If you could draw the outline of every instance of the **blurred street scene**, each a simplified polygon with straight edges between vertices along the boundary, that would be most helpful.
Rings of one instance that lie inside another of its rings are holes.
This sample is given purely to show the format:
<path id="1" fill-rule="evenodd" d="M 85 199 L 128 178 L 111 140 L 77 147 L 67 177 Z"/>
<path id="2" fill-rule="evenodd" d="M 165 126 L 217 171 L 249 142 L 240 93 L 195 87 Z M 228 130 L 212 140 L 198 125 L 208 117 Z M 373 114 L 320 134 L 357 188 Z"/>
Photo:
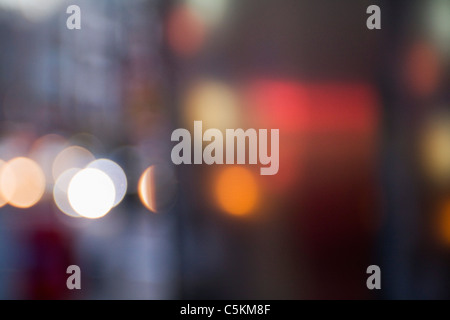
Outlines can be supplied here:
<path id="1" fill-rule="evenodd" d="M 0 299 L 450 299 L 450 170 L 450 4 L 449 0 L 344 1 L 322 0 L 0 0 Z M 260 165 L 173 164 L 171 133 L 179 127 L 193 131 L 195 121 L 201 121 L 205 129 L 280 129 L 278 174 L 260 175 Z M 382 290 L 368 290 L 366 267 L 377 264 L 381 270 Z M 366 8 L 375 4 L 381 8 L 381 30 L 368 30 Z M 81 290 L 67 290 L 67 266 L 78 265 L 81 270 Z M 81 30 L 68 30 L 66 7 L 75 5 L 81 8 Z"/>

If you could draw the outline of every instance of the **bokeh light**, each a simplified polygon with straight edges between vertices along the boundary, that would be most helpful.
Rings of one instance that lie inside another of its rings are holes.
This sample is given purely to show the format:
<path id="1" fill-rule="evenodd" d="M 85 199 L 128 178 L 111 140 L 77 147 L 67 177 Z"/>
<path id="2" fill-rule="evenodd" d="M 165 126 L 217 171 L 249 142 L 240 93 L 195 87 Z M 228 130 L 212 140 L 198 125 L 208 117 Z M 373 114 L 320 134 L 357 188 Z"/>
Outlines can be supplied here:
<path id="1" fill-rule="evenodd" d="M 38 202 L 41 198 L 45 190 L 45 177 L 43 171 L 36 162 L 30 159 L 22 157 L 11 159 L 2 167 L 0 175 L 0 185 L 1 193 L 10 205 L 20 208 L 29 208 Z"/>
<path id="2" fill-rule="evenodd" d="M 3 195 L 3 194 L 0 189 L 0 207 L 3 207 L 8 202 L 6 198 Z M 6 163 L 6 162 L 0 159 L 0 182 L 1 180 L 1 176 L 3 172 L 3 169 Z"/>
<path id="3" fill-rule="evenodd" d="M 436 0 L 432 1 L 427 1 L 427 8 L 428 14 L 426 18 L 427 26 L 430 36 L 437 44 L 441 50 L 449 56 L 450 56 L 450 2 L 445 0 Z"/>
<path id="4" fill-rule="evenodd" d="M 61 174 L 65 171 L 72 168 L 84 168 L 90 163 L 95 160 L 94 156 L 91 152 L 84 148 L 79 146 L 70 146 L 59 153 L 54 160 L 52 169 L 53 177 L 55 181 L 59 176 Z"/>
<path id="5" fill-rule="evenodd" d="M 449 247 L 450 245 L 450 199 L 446 199 L 448 200 L 442 202 L 440 206 L 434 226 L 435 235 L 437 236 L 437 240 L 443 245 Z"/>
<path id="6" fill-rule="evenodd" d="M 138 183 L 138 194 L 143 205 L 149 210 L 156 213 L 168 208 L 172 205 L 175 198 L 176 190 L 176 181 L 174 173 L 171 167 L 164 165 L 153 165 L 146 169 L 141 176 Z"/>
<path id="7" fill-rule="evenodd" d="M 437 89 L 442 73 L 442 62 L 437 49 L 430 41 L 418 40 L 411 44 L 411 45 L 407 52 L 405 62 L 406 63 L 405 70 L 405 82 L 411 94 L 421 96 L 426 96 L 431 94 Z"/>
<path id="8" fill-rule="evenodd" d="M 0 300 L 7 299 L 254 299 L 429 299 L 449 297 L 450 245 L 450 7 L 450 0 L 380 1 L 382 31 L 366 29 L 368 1 L 240 1 L 226 0 L 132 1 L 0 0 L 2 50 L 0 57 Z M 221 150 L 224 162 L 232 147 L 225 130 L 257 130 L 257 160 L 254 164 L 252 138 L 234 139 L 234 163 L 209 166 L 208 153 Z M 171 133 L 179 127 L 190 131 L 189 160 L 203 159 L 202 164 L 173 164 L 171 150 L 182 141 L 171 141 Z M 381 266 L 384 290 L 368 290 L 366 269 L 371 264 Z M 67 265 L 81 265 L 83 290 L 67 290 Z M 73 3 L 81 7 L 81 30 L 68 30 L 66 8 Z M 279 171 L 270 177 L 260 174 L 267 157 L 279 164 Z M 222 132 L 222 137 L 199 137 L 210 128 Z M 192 132 L 194 121 L 202 121 L 202 131 Z M 244 163 L 236 163 L 238 150 L 245 155 Z M 39 187 L 43 172 L 47 191 Z M 275 145 L 271 129 L 280 133 Z"/>
<path id="9" fill-rule="evenodd" d="M 156 212 L 156 205 L 154 195 L 154 166 L 151 166 L 144 171 L 138 183 L 138 191 L 140 199 L 143 205 L 152 212 Z"/>
<path id="10" fill-rule="evenodd" d="M 69 183 L 68 192 L 68 196 L 69 202 L 72 207 L 77 213 L 86 218 L 95 219 L 103 217 L 110 211 L 114 204 L 115 196 L 115 192 L 114 183 L 108 175 L 100 170 L 91 168 L 87 168 L 76 173 Z"/>
<path id="11" fill-rule="evenodd" d="M 215 128 L 225 132 L 225 129 L 232 128 L 236 128 L 240 127 L 240 116 L 239 101 L 237 95 L 232 88 L 224 83 L 218 81 L 202 80 L 195 84 L 187 91 L 184 102 L 184 116 L 186 128 L 190 128 L 195 120 L 202 120 L 203 130 L 211 128 Z"/>
<path id="12" fill-rule="evenodd" d="M 167 24 L 167 34 L 169 46 L 178 56 L 188 57 L 193 55 L 199 51 L 205 41 L 206 33 L 206 29 L 204 24 L 197 13 L 190 6 L 180 4 L 182 5 L 175 6 L 171 12 L 170 12 Z"/>
<path id="13" fill-rule="evenodd" d="M 60 175 L 56 181 L 54 185 L 53 191 L 53 195 L 56 206 L 65 214 L 72 217 L 81 217 L 72 207 L 69 201 L 68 196 L 68 191 L 69 185 L 72 179 L 81 169 L 76 168 L 72 168 L 67 170 Z"/>
<path id="14" fill-rule="evenodd" d="M 127 190 L 127 178 L 122 168 L 118 164 L 111 160 L 107 159 L 99 159 L 90 163 L 87 167 L 88 168 L 98 169 L 105 173 L 110 177 L 114 184 L 115 190 L 115 198 L 113 206 L 117 206 L 121 202 L 125 195 Z"/>
<path id="15" fill-rule="evenodd" d="M 258 185 L 253 173 L 244 167 L 234 166 L 232 167 L 227 167 L 220 172 L 215 182 L 215 195 L 218 205 L 225 211 L 234 215 L 245 215 L 251 213 L 256 207 L 260 198 Z"/>
<path id="16" fill-rule="evenodd" d="M 433 181 L 440 184 L 447 183 L 450 179 L 450 117 L 444 114 L 440 114 L 431 118 L 425 126 L 420 142 L 421 161 L 422 161 L 427 176 Z"/>
<path id="17" fill-rule="evenodd" d="M 187 2 L 194 11 L 198 12 L 199 16 L 205 23 L 209 28 L 220 27 L 225 20 L 228 11 L 228 5 L 230 4 L 230 0 L 213 0 L 215 1 L 207 0 L 187 0 Z"/>

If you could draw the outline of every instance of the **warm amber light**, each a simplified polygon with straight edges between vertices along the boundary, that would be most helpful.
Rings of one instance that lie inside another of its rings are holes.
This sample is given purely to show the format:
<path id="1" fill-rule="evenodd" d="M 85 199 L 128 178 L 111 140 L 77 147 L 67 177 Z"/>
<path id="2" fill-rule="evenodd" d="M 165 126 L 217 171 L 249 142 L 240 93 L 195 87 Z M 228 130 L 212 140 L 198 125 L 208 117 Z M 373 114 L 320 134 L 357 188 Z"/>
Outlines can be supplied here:
<path id="1" fill-rule="evenodd" d="M 259 197 L 259 189 L 255 177 L 248 169 L 241 167 L 230 167 L 224 169 L 217 178 L 215 182 L 215 193 L 216 199 L 220 207 L 225 211 L 231 214 L 238 215 L 244 215 L 249 213 L 256 208 Z"/>
<path id="2" fill-rule="evenodd" d="M 152 212 L 156 212 L 156 205 L 154 187 L 154 166 L 151 166 L 144 171 L 139 180 L 138 185 L 138 191 L 140 199 L 143 205 Z"/>
<path id="3" fill-rule="evenodd" d="M 1 187 L 0 190 L 0 207 L 3 207 L 8 202 L 6 198 L 3 194 L 3 192 L 1 192 Z M 2 160 L 0 160 L 0 182 L 1 180 L 1 176 L 4 171 L 3 171 L 5 167 L 6 162 Z"/>
<path id="4" fill-rule="evenodd" d="M 438 218 L 436 221 L 436 225 L 435 225 L 437 233 L 438 238 L 440 242 L 447 246 L 450 246 L 450 201 L 445 201 L 441 206 L 440 211 L 438 214 Z"/>
<path id="5" fill-rule="evenodd" d="M 30 159 L 22 157 L 18 157 L 11 160 L 2 167 L 0 175 L 0 187 L 2 196 L 7 200 L 10 205 L 20 208 L 29 208 L 38 202 L 41 198 L 45 189 L 45 177 L 43 172 L 37 163 Z"/>
<path id="6" fill-rule="evenodd" d="M 174 172 L 171 166 L 160 164 L 149 166 L 142 174 L 138 183 L 138 194 L 143 205 L 149 210 L 156 213 L 156 212 L 161 213 L 169 209 L 173 205 L 176 198 L 177 183 Z"/>
<path id="7" fill-rule="evenodd" d="M 219 81 L 214 81 L 205 79 L 198 82 L 194 85 L 186 92 L 183 105 L 184 107 L 183 113 L 185 122 L 188 128 L 197 120 L 202 120 L 203 126 L 205 130 L 211 128 L 219 129 L 223 132 L 229 128 L 236 128 L 240 126 L 240 122 L 241 116 L 238 96 L 234 89 L 226 84 Z"/>
<path id="8" fill-rule="evenodd" d="M 90 163 L 95 160 L 94 156 L 91 152 L 84 148 L 79 146 L 70 146 L 63 150 L 58 154 L 53 162 L 52 169 L 52 173 L 55 182 L 61 174 L 65 171 L 72 168 L 77 168 L 82 169 L 86 167 Z"/>
<path id="9" fill-rule="evenodd" d="M 434 115 L 428 122 L 425 127 L 420 140 L 421 158 L 425 171 L 425 172 L 432 181 L 436 183 L 445 185 L 450 179 L 450 118 L 448 114 L 443 113 Z"/>

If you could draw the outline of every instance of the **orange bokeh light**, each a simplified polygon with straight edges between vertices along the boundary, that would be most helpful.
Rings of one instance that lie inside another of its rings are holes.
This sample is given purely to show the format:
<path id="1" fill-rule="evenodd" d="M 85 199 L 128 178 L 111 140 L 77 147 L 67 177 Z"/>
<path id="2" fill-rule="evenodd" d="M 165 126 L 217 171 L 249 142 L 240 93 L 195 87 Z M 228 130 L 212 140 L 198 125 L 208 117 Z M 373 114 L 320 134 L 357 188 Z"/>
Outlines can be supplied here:
<path id="1" fill-rule="evenodd" d="M 447 200 L 441 205 L 436 222 L 435 226 L 438 239 L 442 244 L 446 246 L 450 246 L 450 201 Z"/>
<path id="2" fill-rule="evenodd" d="M 238 166 L 226 168 L 220 172 L 215 182 L 215 197 L 220 207 L 227 212 L 234 215 L 245 215 L 251 213 L 256 208 L 259 198 L 259 190 L 257 182 L 253 174 L 247 169 L 243 167 L 236 167 Z"/>
<path id="3" fill-rule="evenodd" d="M 0 190 L 2 198 L 6 199 L 9 204 L 18 208 L 28 208 L 36 204 L 40 200 L 44 193 L 45 187 L 45 174 L 37 163 L 30 159 L 22 157 L 18 157 L 11 160 L 4 165 L 2 167 L 0 174 Z"/>
<path id="4" fill-rule="evenodd" d="M 138 183 L 138 193 L 141 201 L 144 206 L 149 210 L 156 213 L 156 205 L 154 185 L 154 166 L 151 166 L 145 170 L 141 176 Z"/>
<path id="5" fill-rule="evenodd" d="M 0 207 L 2 207 L 7 204 L 8 200 L 6 198 L 3 194 L 0 186 Z M 0 159 L 0 182 L 1 180 L 1 176 L 5 170 L 4 168 L 6 164 L 6 162 Z"/>

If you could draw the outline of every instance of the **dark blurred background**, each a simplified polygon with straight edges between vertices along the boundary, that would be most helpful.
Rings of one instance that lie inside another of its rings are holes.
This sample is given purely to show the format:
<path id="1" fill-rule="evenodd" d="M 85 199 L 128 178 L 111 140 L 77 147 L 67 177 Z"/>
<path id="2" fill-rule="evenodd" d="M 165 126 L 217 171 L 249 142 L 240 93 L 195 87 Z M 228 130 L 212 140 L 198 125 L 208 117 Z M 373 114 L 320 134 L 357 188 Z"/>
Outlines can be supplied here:
<path id="1" fill-rule="evenodd" d="M 322 0 L 126 0 L 0 0 L 0 241 L 0 299 L 450 299 L 450 130 L 450 4 L 449 0 L 344 1 Z M 178 127 L 192 130 L 194 120 L 203 120 L 203 128 L 280 129 L 280 166 L 277 175 L 260 176 L 259 165 L 173 165 L 171 133 Z M 106 172 L 114 184 L 115 195 L 106 194 L 107 187 L 94 188 L 95 198 L 80 201 L 76 196 L 96 182 L 88 178 L 75 195 L 74 177 L 95 159 L 110 159 L 116 169 Z M 374 264 L 381 267 L 382 290 L 370 290 L 366 287 L 367 267 Z M 66 289 L 66 268 L 73 263 L 81 268 L 81 290 Z M 81 8 L 81 30 L 68 30 L 66 8 L 74 3 Z M 368 30 L 366 8 L 374 4 L 381 8 L 381 30 Z M 115 199 L 100 215 L 82 210 L 99 199 L 100 206 Z"/>

